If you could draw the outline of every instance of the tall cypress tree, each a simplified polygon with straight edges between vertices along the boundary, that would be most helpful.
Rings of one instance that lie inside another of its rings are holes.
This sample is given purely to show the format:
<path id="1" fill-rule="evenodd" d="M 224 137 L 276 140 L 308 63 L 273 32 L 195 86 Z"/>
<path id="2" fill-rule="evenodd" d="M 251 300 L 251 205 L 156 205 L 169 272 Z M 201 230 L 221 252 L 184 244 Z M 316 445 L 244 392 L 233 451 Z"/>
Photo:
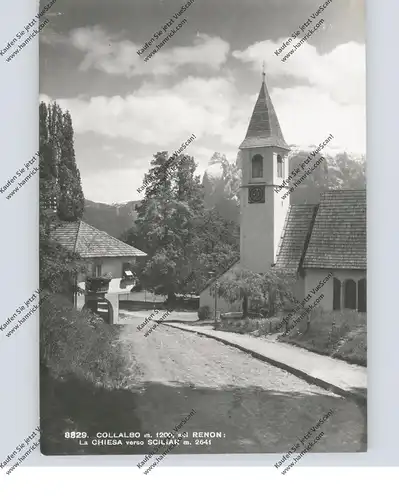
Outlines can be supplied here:
<path id="1" fill-rule="evenodd" d="M 84 198 L 79 171 L 76 164 L 74 145 L 74 134 L 71 116 L 68 111 L 63 112 L 58 104 L 54 103 L 47 105 L 41 102 L 39 110 L 40 144 L 40 197 L 42 202 L 48 206 L 50 197 L 56 197 L 57 203 L 57 215 L 60 220 L 74 221 L 82 218 L 84 209 Z"/>
<path id="2" fill-rule="evenodd" d="M 58 169 L 56 148 L 57 140 L 57 136 L 53 119 L 55 110 L 53 105 L 46 105 L 43 101 L 39 107 L 39 165 L 40 187 L 40 219 L 41 223 L 45 221 L 46 215 L 48 210 L 55 206 L 56 201 L 59 197 L 59 188 L 57 180 L 57 171 Z"/>
<path id="3" fill-rule="evenodd" d="M 73 144 L 73 131 L 70 116 L 66 118 L 58 104 L 54 103 L 47 105 L 42 102 L 39 107 L 39 148 L 40 202 L 40 284 L 42 288 L 53 291 L 69 293 L 74 289 L 74 278 L 77 272 L 84 268 L 77 256 L 67 251 L 52 239 L 51 233 L 60 220 L 76 220 L 82 216 L 83 210 L 83 195 L 80 180 L 80 175 L 76 165 Z M 57 206 L 57 212 L 53 211 Z"/>
<path id="4" fill-rule="evenodd" d="M 60 151 L 59 174 L 58 180 L 60 188 L 60 197 L 58 205 L 58 214 L 60 219 L 74 221 L 82 218 L 84 209 L 84 197 L 81 182 L 80 172 L 77 167 L 76 163 L 74 147 L 74 134 L 71 116 L 68 110 L 64 113 L 60 113 L 59 117 L 60 121 Z"/>

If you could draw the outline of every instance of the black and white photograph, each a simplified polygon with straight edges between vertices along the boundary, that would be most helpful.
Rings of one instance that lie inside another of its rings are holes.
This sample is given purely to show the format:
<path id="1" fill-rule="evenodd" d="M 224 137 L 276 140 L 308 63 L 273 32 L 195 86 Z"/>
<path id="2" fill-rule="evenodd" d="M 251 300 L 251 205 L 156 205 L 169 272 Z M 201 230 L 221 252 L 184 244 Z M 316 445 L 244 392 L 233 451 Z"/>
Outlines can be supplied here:
<path id="1" fill-rule="evenodd" d="M 7 199 L 16 196 L 33 173 L 31 165 L 38 159 L 40 194 L 40 286 L 25 303 L 20 319 L 32 314 L 32 304 L 40 304 L 40 450 L 45 455 L 136 455 L 138 469 L 147 475 L 170 454 L 274 454 L 276 472 L 285 475 L 308 453 L 367 452 L 367 303 L 366 86 L 365 8 L 362 0 L 42 0 L 37 18 L 25 31 L 38 30 L 40 72 L 39 149 L 17 177 L 5 187 Z M 8 46 L 4 57 L 17 58 L 24 44 Z"/>

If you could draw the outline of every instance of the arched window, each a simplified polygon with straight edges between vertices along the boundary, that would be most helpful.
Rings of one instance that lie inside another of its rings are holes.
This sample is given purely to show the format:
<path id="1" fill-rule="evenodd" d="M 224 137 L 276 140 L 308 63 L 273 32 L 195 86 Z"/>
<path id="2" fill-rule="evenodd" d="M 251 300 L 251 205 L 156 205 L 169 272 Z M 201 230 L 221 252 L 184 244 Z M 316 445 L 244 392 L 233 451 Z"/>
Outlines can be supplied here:
<path id="1" fill-rule="evenodd" d="M 358 281 L 358 312 L 366 312 L 367 308 L 367 287 L 366 278 L 364 278 Z"/>
<path id="2" fill-rule="evenodd" d="M 345 281 L 345 295 L 344 306 L 345 308 L 350 309 L 356 310 L 357 309 L 356 304 L 356 294 L 357 288 L 356 284 L 354 280 L 349 279 Z"/>
<path id="3" fill-rule="evenodd" d="M 283 164 L 283 160 L 281 155 L 277 155 L 277 176 L 281 178 L 283 178 L 284 174 Z"/>
<path id="4" fill-rule="evenodd" d="M 334 277 L 333 282 L 333 310 L 340 310 L 341 308 L 341 281 L 338 279 Z"/>
<path id="5" fill-rule="evenodd" d="M 261 155 L 257 154 L 252 158 L 252 178 L 259 178 L 263 177 L 263 158 Z"/>

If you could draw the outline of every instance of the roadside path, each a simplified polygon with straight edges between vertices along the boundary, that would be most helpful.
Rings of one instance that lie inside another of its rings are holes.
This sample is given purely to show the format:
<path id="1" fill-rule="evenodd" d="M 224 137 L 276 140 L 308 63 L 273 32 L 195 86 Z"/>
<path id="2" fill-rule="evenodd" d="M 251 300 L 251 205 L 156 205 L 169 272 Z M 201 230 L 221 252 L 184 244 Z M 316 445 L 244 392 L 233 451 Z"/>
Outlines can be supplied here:
<path id="1" fill-rule="evenodd" d="M 242 335 L 237 333 L 214 330 L 210 327 L 189 325 L 174 323 L 173 327 L 190 332 L 195 332 L 220 341 L 228 345 L 236 347 L 262 360 L 288 371 L 293 374 L 302 378 L 308 382 L 344 396 L 354 397 L 362 402 L 367 398 L 367 368 L 345 362 L 340 360 L 317 354 L 302 348 L 262 337 L 258 338 L 248 335 Z"/>

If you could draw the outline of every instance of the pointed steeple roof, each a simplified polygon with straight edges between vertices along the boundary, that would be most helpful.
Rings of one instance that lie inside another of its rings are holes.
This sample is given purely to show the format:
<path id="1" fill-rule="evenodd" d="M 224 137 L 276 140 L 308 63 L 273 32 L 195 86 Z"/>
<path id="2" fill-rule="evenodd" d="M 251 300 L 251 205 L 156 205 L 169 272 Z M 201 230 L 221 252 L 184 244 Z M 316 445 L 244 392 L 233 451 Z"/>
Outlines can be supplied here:
<path id="1" fill-rule="evenodd" d="M 257 101 L 254 108 L 245 139 L 240 145 L 240 149 L 259 147 L 276 146 L 287 150 L 291 150 L 284 139 L 276 113 L 265 82 L 265 74 L 263 70 L 262 77 L 262 83 Z"/>

